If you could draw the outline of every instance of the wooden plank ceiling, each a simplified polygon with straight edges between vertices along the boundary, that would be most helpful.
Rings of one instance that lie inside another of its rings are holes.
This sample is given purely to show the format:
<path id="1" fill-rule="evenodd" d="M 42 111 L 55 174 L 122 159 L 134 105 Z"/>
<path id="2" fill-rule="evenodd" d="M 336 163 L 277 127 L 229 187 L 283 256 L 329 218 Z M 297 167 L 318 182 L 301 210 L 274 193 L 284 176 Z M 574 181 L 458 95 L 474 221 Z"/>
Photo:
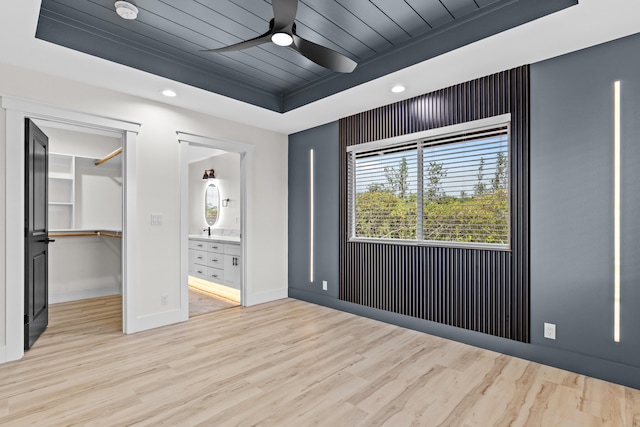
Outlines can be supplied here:
<path id="1" fill-rule="evenodd" d="M 294 50 L 269 43 L 237 52 L 207 53 L 200 50 L 217 48 L 248 40 L 266 32 L 273 14 L 271 3 L 266 0 L 130 0 L 140 11 L 137 20 L 123 20 L 115 13 L 114 0 L 43 0 L 36 34 L 37 38 L 270 109 L 283 112 L 421 61 L 514 26 L 577 3 L 576 0 L 300 0 L 296 19 L 297 33 L 302 37 L 340 52 L 360 64 L 352 74 L 334 73 L 308 60 Z"/>

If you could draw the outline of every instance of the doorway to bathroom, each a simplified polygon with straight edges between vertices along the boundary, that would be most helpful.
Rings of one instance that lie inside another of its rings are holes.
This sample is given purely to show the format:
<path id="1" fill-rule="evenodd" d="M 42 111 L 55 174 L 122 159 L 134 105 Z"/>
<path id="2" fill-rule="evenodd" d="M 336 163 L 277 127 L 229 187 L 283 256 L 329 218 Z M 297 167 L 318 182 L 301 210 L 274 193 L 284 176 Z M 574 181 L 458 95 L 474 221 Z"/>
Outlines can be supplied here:
<path id="1" fill-rule="evenodd" d="M 183 317 L 187 318 L 218 310 L 247 304 L 251 287 L 251 278 L 246 267 L 248 260 L 247 244 L 250 239 L 249 193 L 251 189 L 250 181 L 253 145 L 219 140 L 182 133 L 177 133 L 180 145 L 181 179 L 181 294 Z"/>
<path id="2" fill-rule="evenodd" d="M 189 160 L 188 206 L 189 226 L 188 230 L 189 246 L 189 263 L 188 276 L 189 298 L 189 317 L 240 305 L 241 294 L 240 285 L 241 280 L 240 268 L 242 261 L 240 250 L 240 214 L 241 210 L 240 191 L 240 154 L 204 146 L 190 145 L 188 150 Z"/>

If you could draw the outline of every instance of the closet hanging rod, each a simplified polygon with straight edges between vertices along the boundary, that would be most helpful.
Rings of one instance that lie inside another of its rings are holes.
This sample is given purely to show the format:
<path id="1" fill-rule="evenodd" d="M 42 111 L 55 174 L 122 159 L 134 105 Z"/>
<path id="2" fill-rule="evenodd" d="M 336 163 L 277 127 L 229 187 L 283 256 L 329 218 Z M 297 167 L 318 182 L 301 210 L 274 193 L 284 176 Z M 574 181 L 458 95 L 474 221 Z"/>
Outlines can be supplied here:
<path id="1" fill-rule="evenodd" d="M 121 234 L 117 234 L 108 232 L 98 232 L 96 233 L 100 236 L 103 236 L 117 238 L 122 238 L 122 236 Z"/>
<path id="2" fill-rule="evenodd" d="M 121 147 L 109 154 L 103 158 L 95 162 L 95 166 L 100 165 L 122 153 L 122 147 Z"/>
<path id="3" fill-rule="evenodd" d="M 81 233 L 79 232 L 77 233 L 67 232 L 63 233 L 49 233 L 49 237 L 73 237 L 90 236 L 94 236 L 98 234 L 95 232 L 85 232 Z"/>
<path id="4" fill-rule="evenodd" d="M 101 236 L 117 238 L 122 238 L 122 234 L 113 233 L 105 231 L 97 231 L 93 232 L 69 232 L 49 233 L 49 237 L 74 237 L 95 236 Z"/>

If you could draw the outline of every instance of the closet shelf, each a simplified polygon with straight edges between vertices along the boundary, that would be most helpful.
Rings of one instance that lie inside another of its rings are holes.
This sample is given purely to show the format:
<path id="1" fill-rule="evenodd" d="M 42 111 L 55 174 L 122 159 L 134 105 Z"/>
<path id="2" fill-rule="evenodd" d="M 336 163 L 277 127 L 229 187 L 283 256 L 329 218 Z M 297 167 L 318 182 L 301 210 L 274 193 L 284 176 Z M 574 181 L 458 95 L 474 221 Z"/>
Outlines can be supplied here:
<path id="1" fill-rule="evenodd" d="M 116 238 L 122 238 L 122 233 L 119 231 L 102 230 L 96 231 L 88 231 L 84 230 L 80 231 L 74 231 L 70 230 L 68 231 L 53 231 L 49 233 L 49 237 L 77 237 L 96 236 L 100 236 Z"/>
<path id="2" fill-rule="evenodd" d="M 64 180 L 73 181 L 74 178 L 71 175 L 62 173 L 49 173 L 48 177 L 49 179 Z"/>

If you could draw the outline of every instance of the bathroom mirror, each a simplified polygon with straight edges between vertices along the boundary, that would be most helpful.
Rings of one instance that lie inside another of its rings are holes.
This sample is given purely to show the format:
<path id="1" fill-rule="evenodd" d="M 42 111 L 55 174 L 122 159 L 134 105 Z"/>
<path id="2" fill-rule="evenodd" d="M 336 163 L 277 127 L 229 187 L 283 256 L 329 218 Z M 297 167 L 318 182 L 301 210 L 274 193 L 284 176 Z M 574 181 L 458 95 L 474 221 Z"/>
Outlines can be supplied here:
<path id="1" fill-rule="evenodd" d="M 210 183 L 206 186 L 205 193 L 205 219 L 208 225 L 213 226 L 217 221 L 219 214 L 219 192 L 217 187 L 214 184 Z"/>

